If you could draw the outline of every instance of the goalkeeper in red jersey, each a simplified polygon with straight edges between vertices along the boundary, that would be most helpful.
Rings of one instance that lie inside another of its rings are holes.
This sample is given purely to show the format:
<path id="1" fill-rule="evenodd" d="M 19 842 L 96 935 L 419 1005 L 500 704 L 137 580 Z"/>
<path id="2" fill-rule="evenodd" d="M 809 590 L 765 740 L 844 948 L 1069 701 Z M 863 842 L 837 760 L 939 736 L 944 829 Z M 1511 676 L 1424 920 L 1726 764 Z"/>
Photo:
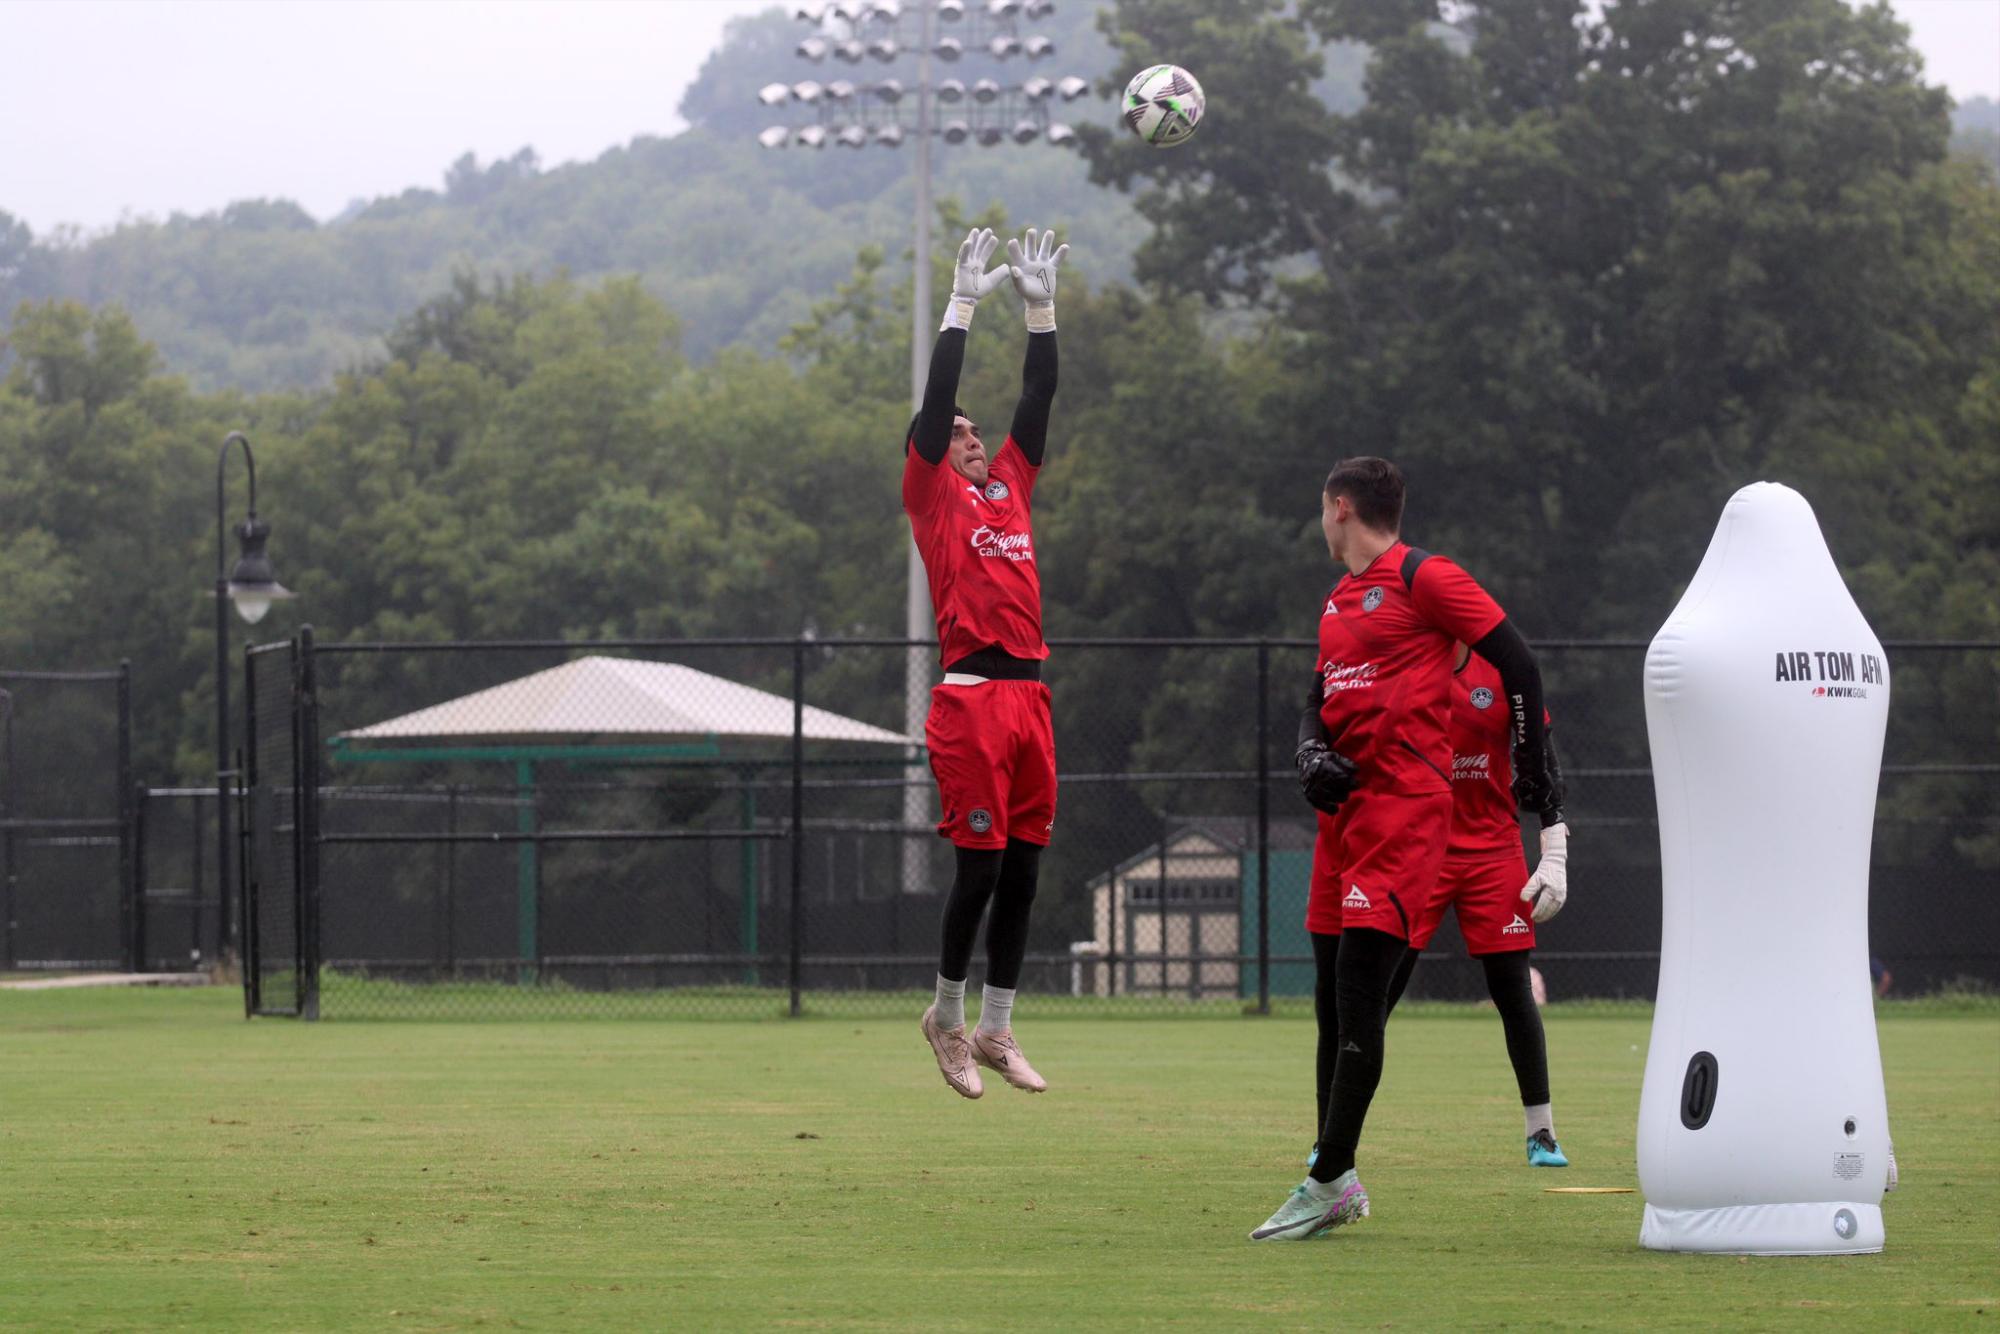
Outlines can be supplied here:
<path id="1" fill-rule="evenodd" d="M 920 1024 L 948 1086 L 967 1099 L 982 1096 L 981 1065 L 1017 1088 L 1040 1093 L 1048 1084 L 1023 1055 L 1012 1033 L 1011 1014 L 1026 949 L 1041 852 L 1053 834 L 1056 774 L 1048 688 L 1041 679 L 1046 649 L 1032 529 L 1032 497 L 1043 461 L 1057 372 L 1054 300 L 1057 271 L 1069 248 L 1032 229 L 1007 245 L 1009 265 L 986 269 L 998 241 L 991 230 L 973 229 L 958 251 L 952 296 L 933 352 L 924 397 L 905 443 L 903 502 L 928 577 L 944 671 L 926 722 L 926 739 L 943 811 L 938 831 L 956 846 L 956 873 L 944 910 L 935 999 Z M 989 455 L 978 424 L 954 403 L 969 321 L 978 302 L 1010 278 L 1024 302 L 1028 339 L 1021 395 L 1007 439 Z M 967 1033 L 964 1006 L 969 961 L 983 916 L 987 918 L 987 972 L 977 1028 Z"/>
<path id="2" fill-rule="evenodd" d="M 1540 674 L 1533 654 L 1493 599 L 1456 564 L 1411 546 L 1399 537 L 1406 489 L 1400 470 L 1384 459 L 1359 457 L 1336 464 L 1322 491 L 1322 527 L 1330 556 L 1344 571 L 1320 610 L 1317 661 L 1295 756 L 1304 792 L 1320 813 L 1306 919 L 1314 950 L 1319 1037 L 1318 1080 L 1326 1103 L 1310 1175 L 1251 1236 L 1253 1240 L 1300 1240 L 1367 1216 L 1371 1205 L 1354 1166 L 1360 1133 L 1383 1069 L 1384 1030 L 1392 985 L 1443 868 L 1451 822 L 1449 698 L 1457 644 L 1468 643 L 1499 670 L 1509 723 L 1518 803 L 1553 823 Z"/>
<path id="3" fill-rule="evenodd" d="M 1524 1110 L 1527 1160 L 1531 1166 L 1564 1167 L 1569 1162 L 1555 1138 L 1544 1032 L 1533 992 L 1529 958 L 1536 942 L 1535 926 L 1554 917 L 1567 899 L 1567 825 L 1560 814 L 1565 792 L 1551 738 L 1546 753 L 1551 821 L 1540 830 L 1540 856 L 1533 876 L 1527 870 L 1516 809 L 1510 720 L 1502 704 L 1503 681 L 1494 667 L 1462 644 L 1450 691 L 1449 728 L 1452 745 L 1452 820 L 1445 858 L 1436 889 L 1409 937 L 1409 948 L 1391 987 L 1390 1008 L 1400 999 L 1414 965 L 1449 910 L 1455 910 L 1468 953 L 1482 965 L 1488 990 L 1499 1013 Z"/>

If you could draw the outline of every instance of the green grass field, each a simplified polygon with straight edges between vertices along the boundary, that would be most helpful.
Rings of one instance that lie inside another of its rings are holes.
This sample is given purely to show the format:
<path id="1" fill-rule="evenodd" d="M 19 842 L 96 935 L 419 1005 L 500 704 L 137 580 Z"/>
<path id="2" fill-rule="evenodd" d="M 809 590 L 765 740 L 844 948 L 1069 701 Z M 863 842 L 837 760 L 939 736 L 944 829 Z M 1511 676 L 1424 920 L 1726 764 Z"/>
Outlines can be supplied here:
<path id="1" fill-rule="evenodd" d="M 1309 1129 L 1310 1024 L 1292 1020 L 1043 1019 L 1024 1000 L 1019 1032 L 1056 1090 L 1038 1099 L 999 1086 L 975 1104 L 946 1091 L 910 1018 L 862 1021 L 245 1024 L 235 991 L 0 993 L 0 1323 L 10 1328 L 1087 1328 L 1450 1327 L 2000 1329 L 2000 1005 L 1888 1004 L 1880 1028 L 1904 1187 L 1885 1202 L 1889 1248 L 1881 1256 L 1787 1260 L 1652 1254 L 1637 1248 L 1640 1197 L 1546 1195 L 1547 1185 L 1636 1186 L 1632 1137 L 1649 1021 L 1630 1011 L 1547 1011 L 1560 1137 L 1576 1165 L 1566 1172 L 1528 1170 L 1497 1020 L 1489 1011 L 1415 1007 L 1392 1022 L 1390 1063 L 1362 1151 L 1376 1216 L 1317 1243 L 1256 1246 L 1244 1238 L 1298 1178 Z"/>

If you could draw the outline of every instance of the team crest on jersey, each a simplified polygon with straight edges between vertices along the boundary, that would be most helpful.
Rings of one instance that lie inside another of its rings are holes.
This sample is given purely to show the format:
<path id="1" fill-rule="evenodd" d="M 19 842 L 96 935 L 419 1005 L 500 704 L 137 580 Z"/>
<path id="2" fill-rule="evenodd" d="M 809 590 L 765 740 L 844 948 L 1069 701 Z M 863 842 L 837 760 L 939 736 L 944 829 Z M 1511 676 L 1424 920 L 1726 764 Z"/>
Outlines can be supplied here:
<path id="1" fill-rule="evenodd" d="M 1362 608 L 1364 612 L 1371 612 L 1377 609 L 1383 602 L 1385 595 L 1384 588 L 1377 586 L 1369 589 L 1365 594 L 1362 600 Z"/>
<path id="2" fill-rule="evenodd" d="M 990 481 L 985 488 L 983 494 L 987 500 L 996 502 L 1006 498 L 1011 494 L 1006 482 L 995 479 Z"/>
<path id="3" fill-rule="evenodd" d="M 1481 686 L 1473 689 L 1470 693 L 1470 702 L 1475 709 L 1485 710 L 1491 706 L 1495 697 L 1490 688 Z"/>
<path id="4" fill-rule="evenodd" d="M 990 830 L 992 823 L 991 814 L 985 808 L 975 808 L 968 815 L 967 822 L 970 829 L 976 834 L 984 834 Z"/>

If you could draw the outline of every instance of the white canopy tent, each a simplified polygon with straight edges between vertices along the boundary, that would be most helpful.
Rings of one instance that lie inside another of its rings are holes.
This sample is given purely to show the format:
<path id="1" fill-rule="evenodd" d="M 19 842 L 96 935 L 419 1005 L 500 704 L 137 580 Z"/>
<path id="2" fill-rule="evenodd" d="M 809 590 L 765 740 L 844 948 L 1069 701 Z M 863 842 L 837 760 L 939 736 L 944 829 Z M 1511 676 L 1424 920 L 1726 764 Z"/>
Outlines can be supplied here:
<path id="1" fill-rule="evenodd" d="M 480 736 L 585 735 L 792 738 L 794 726 L 793 700 L 675 663 L 590 656 L 340 735 L 338 742 Z M 809 705 L 802 711 L 805 740 L 857 742 L 902 746 L 922 744 L 904 735 Z"/>
<path id="2" fill-rule="evenodd" d="M 532 961 L 539 957 L 539 881 L 537 769 L 541 764 L 720 764 L 754 770 L 771 766 L 772 758 L 724 757 L 718 744 L 725 739 L 791 740 L 794 736 L 794 700 L 675 663 L 590 656 L 333 737 L 330 756 L 337 764 L 495 762 L 513 765 L 519 810 L 518 912 L 518 938 L 524 979 L 533 977 Z M 857 743 L 905 748 L 922 742 L 809 704 L 799 720 L 804 741 Z M 742 844 L 740 950 L 752 956 L 759 951 L 758 854 L 754 841 Z M 754 786 L 742 786 L 740 828 L 748 833 L 758 827 Z M 457 744 L 418 746 L 376 746 L 368 743 L 422 740 Z M 758 975 L 754 964 L 746 969 L 745 981 L 754 983 Z M 490 743 L 465 743 L 474 738 L 494 738 Z"/>

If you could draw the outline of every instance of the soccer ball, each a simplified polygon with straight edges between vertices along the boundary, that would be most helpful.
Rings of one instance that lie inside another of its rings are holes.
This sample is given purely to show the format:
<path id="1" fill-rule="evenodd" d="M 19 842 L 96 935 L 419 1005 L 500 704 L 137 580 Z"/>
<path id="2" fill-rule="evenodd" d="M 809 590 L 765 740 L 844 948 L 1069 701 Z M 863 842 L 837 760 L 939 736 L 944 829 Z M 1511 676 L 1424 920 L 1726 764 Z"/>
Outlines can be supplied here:
<path id="1" fill-rule="evenodd" d="M 1190 138 L 1198 126 L 1205 110 L 1205 96 L 1200 85 L 1190 73 L 1176 65 L 1160 64 L 1144 69 L 1129 82 L 1124 96 L 1123 117 L 1128 127 L 1149 145 L 1156 147 L 1174 146 Z"/>

